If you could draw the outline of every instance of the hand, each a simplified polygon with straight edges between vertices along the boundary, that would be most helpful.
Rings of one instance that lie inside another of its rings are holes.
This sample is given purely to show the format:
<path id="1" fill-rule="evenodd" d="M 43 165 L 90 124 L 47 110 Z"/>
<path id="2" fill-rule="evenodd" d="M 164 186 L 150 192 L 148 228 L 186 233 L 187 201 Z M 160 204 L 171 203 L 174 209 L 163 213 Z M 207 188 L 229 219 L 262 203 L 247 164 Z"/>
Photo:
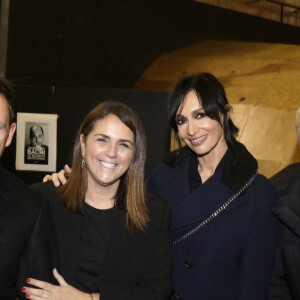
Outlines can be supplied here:
<path id="1" fill-rule="evenodd" d="M 64 167 L 64 169 L 57 173 L 52 173 L 52 175 L 47 175 L 43 178 L 43 182 L 51 181 L 52 180 L 54 185 L 57 187 L 60 186 L 61 183 L 64 184 L 67 182 L 67 179 L 70 174 L 72 170 L 67 164 Z"/>
<path id="2" fill-rule="evenodd" d="M 73 287 L 67 284 L 63 277 L 58 273 L 56 269 L 53 269 L 53 274 L 60 286 L 53 285 L 49 283 L 42 281 L 34 279 L 28 279 L 29 283 L 34 286 L 41 289 L 37 289 L 32 287 L 23 287 L 22 290 L 26 294 L 26 298 L 34 300 L 46 299 L 57 300 L 71 300 L 75 299 L 80 300 L 87 300 L 91 298 L 88 293 L 84 293 Z"/>

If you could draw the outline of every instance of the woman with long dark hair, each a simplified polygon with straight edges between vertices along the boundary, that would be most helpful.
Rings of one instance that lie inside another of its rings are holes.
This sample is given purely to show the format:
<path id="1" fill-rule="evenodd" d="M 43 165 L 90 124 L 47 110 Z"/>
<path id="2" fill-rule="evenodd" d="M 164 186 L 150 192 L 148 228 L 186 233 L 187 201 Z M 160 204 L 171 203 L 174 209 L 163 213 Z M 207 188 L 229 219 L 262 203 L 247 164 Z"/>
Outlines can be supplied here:
<path id="1" fill-rule="evenodd" d="M 171 153 L 165 162 L 156 168 L 148 178 L 148 190 L 153 194 L 161 197 L 171 205 L 173 210 L 171 231 L 173 243 L 173 284 L 176 289 L 172 299 L 249 300 L 267 299 L 270 278 L 276 245 L 277 229 L 277 222 L 271 211 L 277 199 L 277 193 L 265 177 L 257 173 L 258 166 L 256 160 L 247 150 L 245 146 L 236 140 L 238 129 L 230 119 L 230 107 L 223 87 L 213 75 L 204 72 L 185 77 L 178 82 L 170 96 L 169 118 L 180 148 Z M 187 146 L 181 146 L 182 140 Z"/>

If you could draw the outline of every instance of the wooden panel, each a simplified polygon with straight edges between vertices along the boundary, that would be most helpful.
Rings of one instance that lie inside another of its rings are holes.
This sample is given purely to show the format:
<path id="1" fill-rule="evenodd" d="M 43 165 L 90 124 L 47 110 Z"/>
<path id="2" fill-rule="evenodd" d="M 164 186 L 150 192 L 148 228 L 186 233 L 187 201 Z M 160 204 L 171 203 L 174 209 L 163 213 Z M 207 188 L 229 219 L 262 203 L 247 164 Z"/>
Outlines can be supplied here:
<path id="1" fill-rule="evenodd" d="M 185 75 L 200 72 L 208 72 L 214 74 L 224 85 L 228 99 L 233 108 L 231 115 L 232 119 L 240 129 L 238 138 L 258 160 L 261 173 L 269 177 L 287 165 L 300 160 L 300 151 L 295 130 L 295 116 L 296 110 L 300 105 L 300 45 L 291 45 L 245 42 L 208 40 L 159 56 L 144 73 L 136 84 L 136 89 L 157 90 L 170 90 L 179 78 Z M 175 149 L 177 145 L 172 137 L 171 142 L 171 149 Z"/>
<path id="2" fill-rule="evenodd" d="M 242 143 L 246 145 L 249 150 L 257 159 L 279 161 L 287 163 L 290 163 L 293 158 L 297 144 L 297 137 L 295 129 L 295 119 L 296 111 L 292 110 L 280 110 L 272 108 L 256 106 L 253 106 L 248 117 L 247 122 L 239 139 Z"/>
<path id="3" fill-rule="evenodd" d="M 261 96 L 257 100 L 257 105 L 261 105 L 285 109 L 283 108 L 297 109 L 300 105 L 300 59 L 296 59 L 287 62 L 287 63 L 281 70 L 271 83 L 266 87 Z"/>
<path id="4" fill-rule="evenodd" d="M 238 104 L 234 104 L 230 106 L 232 107 L 230 114 L 230 117 L 234 123 L 239 129 L 239 131 L 237 139 L 240 140 L 240 139 L 243 134 L 246 124 L 247 124 L 250 113 L 252 111 L 253 107 L 253 105 L 246 105 Z"/>

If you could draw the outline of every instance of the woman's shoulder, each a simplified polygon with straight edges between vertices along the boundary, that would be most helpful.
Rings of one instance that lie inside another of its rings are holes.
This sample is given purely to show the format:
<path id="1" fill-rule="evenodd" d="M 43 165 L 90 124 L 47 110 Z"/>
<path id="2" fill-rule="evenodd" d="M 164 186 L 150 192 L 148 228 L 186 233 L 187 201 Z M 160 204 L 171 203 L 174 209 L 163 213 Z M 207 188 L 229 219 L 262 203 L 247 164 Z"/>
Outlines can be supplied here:
<path id="1" fill-rule="evenodd" d="M 155 209 L 161 210 L 165 210 L 170 209 L 170 205 L 165 201 L 161 198 L 150 193 L 147 193 L 146 198 L 147 196 L 147 201 L 149 209 L 150 209 L 157 210 Z"/>
<path id="2" fill-rule="evenodd" d="M 275 188 L 269 179 L 267 178 L 263 175 L 259 173 L 258 173 L 255 178 L 254 182 L 256 186 L 257 187 L 262 188 L 262 189 L 273 193 L 277 193 L 276 189 Z"/>
<path id="3" fill-rule="evenodd" d="M 175 163 L 171 164 L 170 162 L 165 161 L 160 164 L 153 169 L 150 173 L 148 177 L 148 181 L 162 181 L 169 180 L 169 178 L 173 178 L 173 176 L 181 175 L 183 173 L 188 170 L 190 160 L 192 156 L 193 155 L 189 152 L 183 157 L 181 157 L 181 159 Z"/>
<path id="4" fill-rule="evenodd" d="M 276 203 L 278 199 L 278 194 L 275 188 L 269 180 L 264 175 L 260 174 L 258 174 L 251 185 L 251 190 L 254 194 L 255 192 L 256 197 L 261 204 L 270 207 L 268 206 L 273 207 Z"/>
<path id="5" fill-rule="evenodd" d="M 153 195 L 149 193 L 147 195 L 147 203 L 150 215 L 150 217 L 155 216 L 159 216 L 159 215 L 163 216 L 167 214 L 168 215 L 172 214 L 171 213 L 171 208 L 169 204 L 165 201 L 159 197 Z"/>
<path id="6" fill-rule="evenodd" d="M 172 167 L 165 163 L 161 163 L 152 170 L 147 177 L 147 186 L 160 183 L 160 182 L 164 182 L 169 179 L 170 176 L 176 172 Z"/>

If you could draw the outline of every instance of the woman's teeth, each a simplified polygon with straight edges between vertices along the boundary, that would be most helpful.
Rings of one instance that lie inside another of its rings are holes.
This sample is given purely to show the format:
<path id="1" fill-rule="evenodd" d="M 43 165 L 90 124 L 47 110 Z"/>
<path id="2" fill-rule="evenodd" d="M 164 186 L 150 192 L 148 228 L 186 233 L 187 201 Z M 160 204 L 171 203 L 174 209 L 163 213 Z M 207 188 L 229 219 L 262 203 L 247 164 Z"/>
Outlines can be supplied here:
<path id="1" fill-rule="evenodd" d="M 100 164 L 107 168 L 111 168 L 111 169 L 117 166 L 117 164 L 110 163 L 102 161 L 100 161 Z"/>

